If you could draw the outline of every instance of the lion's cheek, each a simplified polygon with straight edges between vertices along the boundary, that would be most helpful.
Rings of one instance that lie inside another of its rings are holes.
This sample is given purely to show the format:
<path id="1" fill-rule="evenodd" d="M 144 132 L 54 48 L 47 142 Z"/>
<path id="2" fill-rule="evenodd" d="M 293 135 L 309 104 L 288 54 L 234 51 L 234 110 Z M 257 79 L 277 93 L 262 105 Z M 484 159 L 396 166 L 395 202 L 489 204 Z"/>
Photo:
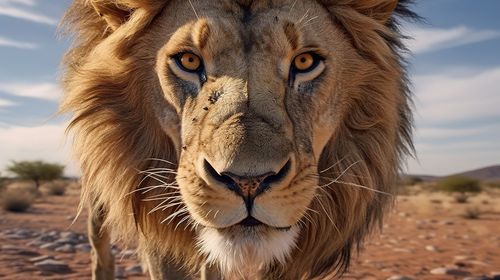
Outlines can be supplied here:
<path id="1" fill-rule="evenodd" d="M 289 197 L 284 196 L 282 197 L 264 197 L 256 199 L 252 213 L 255 218 L 270 226 L 281 228 L 292 226 L 298 223 L 298 222 L 305 214 L 312 199 L 312 194 L 311 196 Z"/>
<path id="2" fill-rule="evenodd" d="M 246 207 L 241 199 L 228 198 L 220 199 L 212 199 L 208 197 L 204 198 L 190 196 L 189 194 L 182 194 L 187 209 L 194 220 L 204 226 L 215 228 L 225 228 L 233 225 L 244 219 L 247 215 Z"/>

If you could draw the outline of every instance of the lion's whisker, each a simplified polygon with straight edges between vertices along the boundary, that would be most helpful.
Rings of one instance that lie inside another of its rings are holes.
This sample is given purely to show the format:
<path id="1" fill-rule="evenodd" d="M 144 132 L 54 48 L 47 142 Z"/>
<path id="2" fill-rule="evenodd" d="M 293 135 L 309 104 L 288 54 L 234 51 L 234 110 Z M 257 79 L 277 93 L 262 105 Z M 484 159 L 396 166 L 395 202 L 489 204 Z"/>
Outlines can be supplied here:
<path id="1" fill-rule="evenodd" d="M 140 174 L 148 172 L 168 173 L 173 174 L 177 174 L 177 170 L 173 169 L 158 167 L 154 168 L 150 168 L 145 170 L 139 171 L 139 175 Z M 159 172 L 160 171 L 162 172 Z"/>
<path id="2" fill-rule="evenodd" d="M 393 194 L 385 192 L 375 189 L 370 188 L 365 186 L 354 183 L 347 182 L 341 181 L 336 181 L 336 183 L 338 183 L 342 185 L 347 185 L 357 187 L 371 191 L 377 193 L 389 196 L 394 196 Z"/>
<path id="3" fill-rule="evenodd" d="M 310 18 L 302 24 L 302 27 L 308 26 L 306 25 L 315 19 L 316 19 L 320 16 L 315 16 Z"/>
<path id="4" fill-rule="evenodd" d="M 159 197 L 155 198 L 147 198 L 140 200 L 142 201 L 146 201 L 144 202 L 151 201 L 156 201 L 169 199 L 171 197 Z"/>
<path id="5" fill-rule="evenodd" d="M 355 165 L 361 161 L 357 161 L 355 162 L 350 165 L 339 175 L 332 181 L 329 183 L 322 186 L 319 187 L 326 187 L 336 182 L 337 182 L 337 180 L 341 178 L 347 171 Z"/>
<path id="6" fill-rule="evenodd" d="M 303 16 L 301 17 L 297 23 L 298 24 L 302 23 L 302 22 L 307 16 L 310 10 L 311 9 L 307 9 Z"/>
<path id="7" fill-rule="evenodd" d="M 331 169 L 335 167 L 339 164 L 343 162 L 347 157 L 348 155 L 345 156 L 341 158 L 341 159 L 337 161 L 329 167 L 325 169 L 324 168 L 321 172 L 320 170 L 319 173 L 323 173 L 326 172 Z"/>
<path id="8" fill-rule="evenodd" d="M 177 164 L 164 159 L 156 158 L 148 158 L 144 160 L 147 161 L 157 161 L 167 163 L 172 165 L 177 166 Z"/>
<path id="9" fill-rule="evenodd" d="M 150 195 L 146 198 L 155 198 L 162 197 L 166 198 L 175 197 L 181 197 L 180 193 L 178 191 L 174 191 L 174 192 L 163 193 L 152 195 Z"/>
<path id="10" fill-rule="evenodd" d="M 164 180 L 172 179 L 172 178 L 167 176 L 161 175 L 160 174 L 162 173 L 152 172 L 145 172 L 142 174 L 148 174 L 145 176 L 156 180 L 165 184 L 169 184 L 159 179 L 166 179 Z"/>
<path id="11" fill-rule="evenodd" d="M 179 221 L 175 227 L 174 230 L 177 230 L 178 226 L 187 220 L 190 219 L 190 215 L 187 215 Z"/>
<path id="12" fill-rule="evenodd" d="M 155 185 L 153 186 L 147 186 L 139 188 L 136 189 L 126 194 L 126 196 L 130 195 L 137 192 L 141 192 L 141 194 L 145 194 L 153 190 L 158 189 L 172 189 L 176 191 L 178 191 L 178 189 L 176 186 L 162 185 Z"/>
<path id="13" fill-rule="evenodd" d="M 295 0 L 292 4 L 290 8 L 289 14 L 291 14 L 297 2 L 297 0 Z"/>
<path id="14" fill-rule="evenodd" d="M 338 233 L 340 236 L 341 234 L 340 230 L 337 226 L 335 222 L 326 209 L 326 208 L 323 204 L 320 198 L 319 199 L 315 199 L 323 210 L 325 214 L 332 224 Z"/>
<path id="15" fill-rule="evenodd" d="M 159 223 L 163 224 L 165 222 L 173 219 L 177 216 L 185 212 L 188 212 L 188 209 L 185 207 L 171 214 L 166 218 Z"/>
<path id="16" fill-rule="evenodd" d="M 197 12 L 191 1 L 192 0 L 189 0 L 189 3 L 197 19 L 199 20 L 199 17 Z"/>

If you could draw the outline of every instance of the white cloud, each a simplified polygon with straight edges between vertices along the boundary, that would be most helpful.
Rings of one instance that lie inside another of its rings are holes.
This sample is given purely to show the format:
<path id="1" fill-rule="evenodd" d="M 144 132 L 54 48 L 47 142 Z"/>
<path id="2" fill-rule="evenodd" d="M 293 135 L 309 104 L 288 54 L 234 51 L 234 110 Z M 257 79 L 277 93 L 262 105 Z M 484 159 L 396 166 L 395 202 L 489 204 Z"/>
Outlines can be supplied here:
<path id="1" fill-rule="evenodd" d="M 57 25 L 57 19 L 52 18 L 26 8 L 30 7 L 31 8 L 36 5 L 36 2 L 29 0 L 0 0 L 0 15 L 16 18 L 33 22 L 50 25 Z"/>
<path id="2" fill-rule="evenodd" d="M 36 98 L 54 101 L 58 101 L 62 96 L 62 92 L 60 88 L 57 84 L 47 82 L 45 83 L 32 84 L 26 83 L 0 83 L 0 92 L 5 92 L 9 94 L 24 97 Z"/>
<path id="3" fill-rule="evenodd" d="M 7 107 L 15 105 L 15 103 L 7 100 L 1 99 L 0 100 L 0 108 L 3 107 Z"/>
<path id="4" fill-rule="evenodd" d="M 494 134 L 500 136 L 500 122 L 497 124 L 480 126 L 468 127 L 463 128 L 461 127 L 456 128 L 428 127 L 419 127 L 415 134 L 416 138 L 422 141 L 428 142 L 446 140 L 457 139 L 461 139 L 479 136 L 487 134 Z"/>
<path id="5" fill-rule="evenodd" d="M 414 38 L 407 41 L 408 46 L 411 51 L 416 54 L 431 52 L 476 43 L 493 39 L 500 37 L 500 31 L 494 30 L 477 30 L 464 26 L 458 26 L 449 29 L 441 28 L 424 28 L 412 27 L 408 28 L 407 33 Z"/>
<path id="6" fill-rule="evenodd" d="M 415 141 L 419 161 L 409 160 L 409 172 L 416 174 L 435 174 L 444 175 L 454 173 L 458 171 L 476 168 L 500 163 L 500 88 L 498 84 L 500 80 L 500 68 L 494 68 L 477 73 L 462 73 L 455 71 L 434 75 L 418 75 L 414 77 L 416 104 L 416 124 Z"/>
<path id="7" fill-rule="evenodd" d="M 0 0 L 0 5 L 17 4 L 29 6 L 33 6 L 37 3 L 33 0 Z"/>
<path id="8" fill-rule="evenodd" d="M 500 77 L 500 68 L 495 68 L 475 74 L 459 75 L 450 74 L 418 75 L 414 77 L 415 92 L 419 124 L 427 125 L 434 124 L 447 124 L 486 119 L 495 119 L 500 120 L 500 89 L 499 85 Z"/>
<path id="9" fill-rule="evenodd" d="M 0 170 L 4 170 L 11 160 L 42 160 L 50 162 L 64 163 L 67 167 L 65 173 L 69 175 L 75 175 L 79 173 L 69 155 L 69 140 L 67 145 L 64 134 L 65 125 L 50 125 L 48 124 L 35 127 L 4 127 L 0 126 L 0 152 Z"/>
<path id="10" fill-rule="evenodd" d="M 0 46 L 10 47 L 22 49 L 35 49 L 39 46 L 33 43 L 23 42 L 10 39 L 3 37 L 0 36 Z"/>

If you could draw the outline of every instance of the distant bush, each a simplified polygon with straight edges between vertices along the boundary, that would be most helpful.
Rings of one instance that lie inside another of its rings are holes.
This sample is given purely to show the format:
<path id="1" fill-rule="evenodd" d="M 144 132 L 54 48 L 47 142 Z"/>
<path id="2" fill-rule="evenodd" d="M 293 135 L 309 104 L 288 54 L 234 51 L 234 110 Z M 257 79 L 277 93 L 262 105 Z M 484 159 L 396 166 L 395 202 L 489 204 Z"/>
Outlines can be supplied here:
<path id="1" fill-rule="evenodd" d="M 34 201 L 35 197 L 33 193 L 27 190 L 11 188 L 6 188 L 0 195 L 0 206 L 5 210 L 13 212 L 24 212 L 31 206 Z"/>
<path id="2" fill-rule="evenodd" d="M 11 183 L 7 184 L 6 185 L 5 189 L 14 190 L 18 191 L 32 193 L 30 194 L 37 195 L 38 193 L 38 191 L 35 184 L 33 182 L 27 181 L 12 181 Z"/>
<path id="3" fill-rule="evenodd" d="M 414 176 L 402 176 L 399 180 L 399 185 L 406 186 L 413 186 L 422 183 L 423 181 L 420 177 Z"/>
<path id="4" fill-rule="evenodd" d="M 451 176 L 445 178 L 438 182 L 437 186 L 439 190 L 448 192 L 461 193 L 477 193 L 481 191 L 481 187 L 480 186 L 479 181 L 463 176 Z"/>
<path id="5" fill-rule="evenodd" d="M 459 193 L 454 196 L 456 202 L 459 203 L 467 203 L 469 197 L 464 193 Z"/>
<path id="6" fill-rule="evenodd" d="M 49 182 L 42 185 L 41 188 L 45 190 L 48 195 L 62 196 L 65 194 L 66 190 L 66 185 L 64 182 L 58 181 L 51 181 L 53 182 Z"/>
<path id="7" fill-rule="evenodd" d="M 16 174 L 19 179 L 26 179 L 33 180 L 35 184 L 37 189 L 38 189 L 42 181 L 48 181 L 60 178 L 62 177 L 64 170 L 64 166 L 62 165 L 52 163 L 48 163 L 41 161 L 18 161 L 20 162 L 13 161 L 7 168 L 8 171 L 14 174 Z"/>
<path id="8" fill-rule="evenodd" d="M 490 182 L 486 183 L 486 186 L 490 188 L 500 189 L 500 181 L 492 181 L 494 182 Z"/>
<path id="9" fill-rule="evenodd" d="M 80 190 L 81 188 L 81 183 L 80 185 L 79 181 L 72 181 L 68 183 L 67 188 L 67 189 L 74 190 Z"/>
<path id="10" fill-rule="evenodd" d="M 467 219 L 479 219 L 481 212 L 479 208 L 473 207 L 475 208 L 466 208 L 466 209 L 462 216 Z"/>

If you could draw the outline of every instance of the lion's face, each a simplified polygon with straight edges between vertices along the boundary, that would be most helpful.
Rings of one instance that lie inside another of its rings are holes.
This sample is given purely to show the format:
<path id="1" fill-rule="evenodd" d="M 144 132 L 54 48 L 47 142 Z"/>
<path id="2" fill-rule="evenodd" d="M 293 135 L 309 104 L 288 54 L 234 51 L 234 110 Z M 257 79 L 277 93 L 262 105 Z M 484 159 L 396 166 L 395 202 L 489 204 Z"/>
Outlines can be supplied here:
<path id="1" fill-rule="evenodd" d="M 200 239 L 203 249 L 210 254 L 224 255 L 224 244 L 230 242 L 235 250 L 262 251 L 254 253 L 268 261 L 278 257 L 282 261 L 294 244 L 300 222 L 314 197 L 318 183 L 318 162 L 323 149 L 342 119 L 346 92 L 341 89 L 353 77 L 346 77 L 344 73 L 354 52 L 338 28 L 333 24 L 327 11 L 314 1 L 298 1 L 293 8 L 289 2 L 270 7 L 256 5 L 245 8 L 235 3 L 195 2 L 194 9 L 200 13 L 198 18 L 190 5 L 178 4 L 177 17 L 168 15 L 160 19 L 163 33 L 171 34 L 158 53 L 156 68 L 166 100 L 174 107 L 180 130 L 173 136 L 180 147 L 177 179 L 183 199 L 192 217 L 202 229 Z M 278 246 L 273 239 L 282 239 Z M 172 125 L 172 119 L 162 121 Z M 158 108 L 163 111 L 169 108 Z"/>
<path id="2" fill-rule="evenodd" d="M 310 278 L 344 268 L 348 265 L 351 247 L 360 243 L 376 222 L 380 222 L 388 203 L 401 158 L 411 147 L 411 116 L 405 72 L 397 51 L 402 47 L 393 11 L 410 14 L 403 1 L 387 0 L 220 0 L 216 1 L 152 0 L 91 0 L 92 8 L 84 1 L 78 0 L 69 16 L 81 33 L 81 42 L 68 54 L 65 86 L 68 96 L 62 108 L 76 112 L 72 125 L 79 136 L 76 146 L 85 173 L 84 198 L 101 203 L 108 211 L 107 224 L 129 232 L 139 225 L 148 247 L 179 259 L 189 259 L 193 267 L 199 267 L 200 260 L 217 262 L 224 271 L 247 274 L 260 269 L 266 275 L 280 275 L 288 279 Z M 175 170 L 158 168 L 137 174 L 137 169 L 146 169 L 148 157 L 175 163 Z M 131 210 L 135 215 L 124 217 Z M 86 9 L 84 17 L 79 10 Z"/>

